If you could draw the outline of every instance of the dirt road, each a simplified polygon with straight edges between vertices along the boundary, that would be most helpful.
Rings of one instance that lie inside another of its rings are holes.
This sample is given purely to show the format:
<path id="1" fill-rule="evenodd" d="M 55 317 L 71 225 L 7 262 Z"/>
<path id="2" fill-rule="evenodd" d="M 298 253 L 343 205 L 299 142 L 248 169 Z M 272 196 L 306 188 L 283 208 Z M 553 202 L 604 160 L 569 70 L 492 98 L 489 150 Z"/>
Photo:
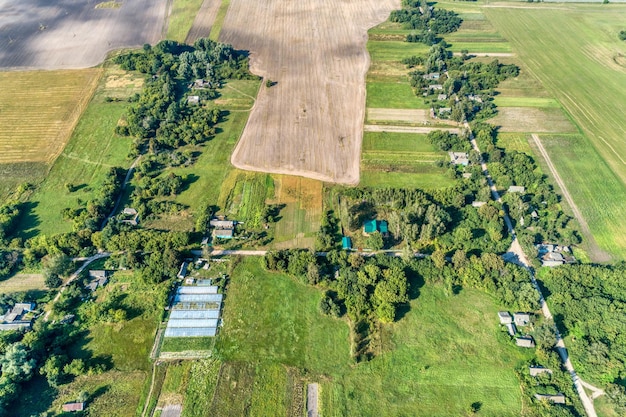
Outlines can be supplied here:
<path id="1" fill-rule="evenodd" d="M 531 134 L 533 141 L 547 165 L 550 171 L 552 176 L 560 189 L 563 196 L 571 209 L 574 216 L 578 222 L 586 240 L 589 242 L 589 249 L 591 260 L 598 262 L 607 262 L 611 260 L 610 255 L 600 249 L 594 239 L 590 229 L 585 219 L 577 206 L 573 200 L 563 180 L 553 164 L 538 135 L 536 134 Z"/>
<path id="2" fill-rule="evenodd" d="M 312 383 L 307 385 L 307 417 L 319 417 L 318 408 L 318 395 L 319 385 L 316 383 Z"/>
<path id="3" fill-rule="evenodd" d="M 507 253 L 514 254 L 508 258 L 516 258 L 514 262 L 528 269 L 530 275 L 532 284 L 539 296 L 542 313 L 546 319 L 553 320 L 553 316 L 548 306 L 540 286 L 536 280 L 534 272 L 518 240 L 507 212 L 505 210 L 504 215 L 504 219 L 510 233 L 513 237 L 513 241 L 511 246 Z M 574 385 L 583 405 L 587 417 L 597 417 L 593 402 L 584 390 L 583 382 L 578 376 L 570 360 L 564 341 L 556 327 L 555 326 L 556 338 L 556 343 L 555 347 L 561 359 L 564 366 L 570 374 Z M 491 189 L 494 200 L 501 202 L 500 196 L 487 169 L 487 164 L 481 160 L 481 167 Z M 482 154 L 474 137 L 470 129 L 470 139 L 473 149 Z M 465 123 L 466 128 L 469 129 L 469 124 Z"/>
<path id="4" fill-rule="evenodd" d="M 325 181 L 350 184 L 358 183 L 361 144 L 365 111 L 365 75 L 369 66 L 369 57 L 366 50 L 367 29 L 387 19 L 391 11 L 400 7 L 400 0 L 363 0 L 358 2 L 337 0 L 313 0 L 306 2 L 232 0 L 220 34 L 220 41 L 233 44 L 236 48 L 250 50 L 251 71 L 276 83 L 270 87 L 262 86 L 242 136 L 231 158 L 232 163 L 238 168 L 256 171 L 298 175 Z"/>

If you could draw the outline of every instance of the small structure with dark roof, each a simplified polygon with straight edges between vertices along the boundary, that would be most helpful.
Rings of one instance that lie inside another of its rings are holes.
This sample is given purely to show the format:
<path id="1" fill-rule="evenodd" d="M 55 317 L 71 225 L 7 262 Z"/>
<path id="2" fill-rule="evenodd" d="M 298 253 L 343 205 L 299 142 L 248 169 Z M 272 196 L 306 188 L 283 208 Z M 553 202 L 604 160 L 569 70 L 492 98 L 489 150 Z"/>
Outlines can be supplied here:
<path id="1" fill-rule="evenodd" d="M 513 314 L 513 319 L 514 323 L 518 326 L 526 326 L 530 324 L 531 318 L 531 313 L 518 312 Z"/>
<path id="2" fill-rule="evenodd" d="M 562 394 L 551 395 L 547 394 L 535 394 L 535 398 L 540 401 L 547 401 L 554 404 L 564 404 L 566 403 L 566 399 L 564 395 Z"/>
<path id="3" fill-rule="evenodd" d="M 85 403 L 83 402 L 74 402 L 70 403 L 67 403 L 62 405 L 62 411 L 65 412 L 72 412 L 83 411 L 85 407 Z"/>
<path id="4" fill-rule="evenodd" d="M 516 345 L 520 347 L 529 348 L 534 348 L 535 344 L 534 339 L 530 336 L 522 336 L 524 337 L 520 337 L 516 338 Z"/>

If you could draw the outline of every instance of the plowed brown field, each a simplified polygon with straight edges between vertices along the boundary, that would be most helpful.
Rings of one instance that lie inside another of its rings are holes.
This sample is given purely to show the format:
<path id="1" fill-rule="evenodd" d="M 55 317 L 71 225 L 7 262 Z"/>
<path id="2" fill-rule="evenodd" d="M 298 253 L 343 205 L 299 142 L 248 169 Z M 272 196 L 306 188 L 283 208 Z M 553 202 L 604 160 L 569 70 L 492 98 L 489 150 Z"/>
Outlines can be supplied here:
<path id="1" fill-rule="evenodd" d="M 323 0 L 299 1 L 269 0 L 265 2 L 246 0 L 232 0 L 219 39 L 251 52 L 251 71 L 277 83 L 271 87 L 262 87 L 245 129 L 230 161 L 237 167 L 248 170 L 298 175 L 331 182 L 354 184 L 359 181 L 359 164 L 365 106 L 365 75 L 369 65 L 369 57 L 366 51 L 367 29 L 387 19 L 391 10 L 401 7 L 399 0 Z"/>

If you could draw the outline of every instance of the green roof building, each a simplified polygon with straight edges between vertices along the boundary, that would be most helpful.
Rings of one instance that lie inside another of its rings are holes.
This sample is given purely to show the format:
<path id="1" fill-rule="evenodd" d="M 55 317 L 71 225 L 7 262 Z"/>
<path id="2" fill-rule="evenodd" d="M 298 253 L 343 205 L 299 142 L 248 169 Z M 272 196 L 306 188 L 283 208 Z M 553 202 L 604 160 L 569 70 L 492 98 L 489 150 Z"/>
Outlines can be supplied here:
<path id="1" fill-rule="evenodd" d="M 352 247 L 352 243 L 350 237 L 348 237 L 344 236 L 342 239 L 342 249 L 346 250 L 350 250 Z"/>
<path id="2" fill-rule="evenodd" d="M 370 220 L 365 222 L 363 228 L 363 232 L 367 235 L 375 232 L 379 232 L 385 236 L 388 232 L 388 223 L 385 221 Z"/>

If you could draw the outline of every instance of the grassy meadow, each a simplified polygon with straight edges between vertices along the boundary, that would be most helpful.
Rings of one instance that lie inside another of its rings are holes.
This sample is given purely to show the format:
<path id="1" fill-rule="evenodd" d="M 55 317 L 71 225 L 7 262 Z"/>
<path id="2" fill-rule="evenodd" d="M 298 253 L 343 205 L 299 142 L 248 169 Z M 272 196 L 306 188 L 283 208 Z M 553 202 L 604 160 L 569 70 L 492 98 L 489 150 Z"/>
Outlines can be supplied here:
<path id="1" fill-rule="evenodd" d="M 113 67 L 109 67 L 105 71 L 93 97 L 77 124 L 67 144 L 58 157 L 46 178 L 29 199 L 29 211 L 22 218 L 19 228 L 25 237 L 30 237 L 38 233 L 51 234 L 71 231 L 71 223 L 63 221 L 61 212 L 64 207 L 79 207 L 79 200 L 83 202 L 90 200 L 104 179 L 107 172 L 112 166 L 129 167 L 131 162 L 127 157 L 131 144 L 131 139 L 116 136 L 114 130 L 128 103 L 125 99 L 139 90 L 143 84 L 143 76 L 132 75 Z M 65 187 L 66 182 L 74 184 L 78 190 L 71 193 Z M 107 97 L 118 99 L 121 101 L 106 101 Z"/>
<path id="2" fill-rule="evenodd" d="M 516 52 L 533 76 L 540 80 L 548 92 L 558 100 L 584 135 L 561 137 L 555 141 L 542 134 L 551 158 L 564 179 L 576 203 L 585 216 L 600 247 L 622 257 L 626 254 L 626 244 L 620 232 L 626 225 L 619 201 L 625 197 L 626 165 L 623 156 L 626 146 L 623 140 L 626 132 L 623 119 L 626 109 L 622 86 L 626 84 L 626 45 L 616 37 L 626 17 L 626 6 L 614 4 L 609 9 L 600 5 L 568 5 L 557 10 L 541 7 L 525 9 L 483 8 L 484 12 L 501 33 L 511 42 Z M 566 146 L 554 145 L 566 142 Z"/>
<path id="3" fill-rule="evenodd" d="M 462 415 L 471 403 L 481 402 L 480 414 L 486 416 L 518 416 L 523 404 L 514 368 L 529 354 L 514 346 L 499 328 L 496 313 L 498 308 L 489 296 L 473 290 L 462 290 L 458 295 L 447 297 L 440 286 L 424 286 L 413 292 L 418 295 L 398 322 L 383 328 L 381 340 L 383 353 L 369 362 L 355 365 L 350 355 L 349 329 L 345 321 L 322 316 L 317 309 L 322 292 L 281 274 L 269 273 L 262 269 L 258 258 L 245 258 L 237 265 L 232 276 L 224 311 L 224 327 L 217 342 L 220 357 L 225 361 L 217 386 L 212 406 L 205 415 L 240 416 L 247 409 L 256 411 L 249 415 L 262 416 L 284 415 L 287 410 L 298 403 L 296 394 L 305 382 L 321 383 L 320 411 L 323 416 L 395 416 L 399 415 L 432 416 Z"/>
<path id="4" fill-rule="evenodd" d="M 365 132 L 363 139 L 361 167 L 361 185 L 373 187 L 396 187 L 403 188 L 407 187 L 427 189 L 434 188 L 440 188 L 452 185 L 454 181 L 445 175 L 446 170 L 435 166 L 435 161 L 446 157 L 446 153 L 438 151 L 428 142 L 425 134 L 413 134 L 382 132 Z"/>
<path id="5" fill-rule="evenodd" d="M 3 93 L 0 99 L 0 182 L 0 197 L 5 198 L 22 182 L 39 182 L 44 176 L 69 139 L 72 131 L 93 93 L 102 72 L 99 68 L 83 70 L 0 72 L 0 89 Z"/>

